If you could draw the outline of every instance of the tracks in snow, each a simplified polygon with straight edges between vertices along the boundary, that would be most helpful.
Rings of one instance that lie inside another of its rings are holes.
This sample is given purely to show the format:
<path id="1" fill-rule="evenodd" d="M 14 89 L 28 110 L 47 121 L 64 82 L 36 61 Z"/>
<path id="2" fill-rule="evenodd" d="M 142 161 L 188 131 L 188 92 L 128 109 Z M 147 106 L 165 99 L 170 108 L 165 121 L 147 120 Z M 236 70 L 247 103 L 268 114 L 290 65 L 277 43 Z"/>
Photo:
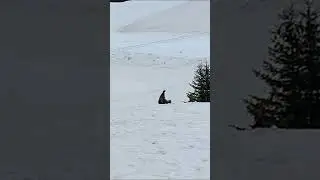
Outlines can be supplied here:
<path id="1" fill-rule="evenodd" d="M 133 174 L 138 174 L 150 177 L 165 175 L 173 177 L 178 176 L 178 172 L 184 168 L 186 161 L 192 159 L 193 163 L 190 173 L 194 173 L 193 177 L 200 177 L 203 172 L 208 170 L 209 159 L 210 145 L 208 120 L 209 121 L 208 112 L 210 107 L 203 103 L 199 109 L 199 104 L 193 105 L 174 105 L 164 106 L 156 105 L 129 107 L 130 111 L 124 107 L 113 107 L 124 113 L 112 113 L 111 130 L 111 134 L 112 154 L 121 154 L 128 158 L 123 163 L 117 156 L 116 160 L 111 157 L 112 164 L 116 164 L 111 172 L 117 174 L 117 178 L 128 178 Z M 119 168 L 125 162 L 127 169 Z M 115 173 L 120 170 L 121 174 Z M 201 154 L 197 154 L 200 150 Z M 117 171 L 117 164 L 119 169 Z"/>

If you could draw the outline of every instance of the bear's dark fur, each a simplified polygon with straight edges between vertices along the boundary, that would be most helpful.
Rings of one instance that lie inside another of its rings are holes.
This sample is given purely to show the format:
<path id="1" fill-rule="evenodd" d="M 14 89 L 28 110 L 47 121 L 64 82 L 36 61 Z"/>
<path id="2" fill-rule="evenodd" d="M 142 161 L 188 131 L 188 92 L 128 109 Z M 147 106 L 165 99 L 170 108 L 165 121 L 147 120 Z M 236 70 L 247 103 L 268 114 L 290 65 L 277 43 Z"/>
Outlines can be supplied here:
<path id="1" fill-rule="evenodd" d="M 166 100 L 165 97 L 165 91 L 167 90 L 163 90 L 163 91 L 160 96 L 158 102 L 158 104 L 167 104 L 171 103 L 171 100 Z"/>

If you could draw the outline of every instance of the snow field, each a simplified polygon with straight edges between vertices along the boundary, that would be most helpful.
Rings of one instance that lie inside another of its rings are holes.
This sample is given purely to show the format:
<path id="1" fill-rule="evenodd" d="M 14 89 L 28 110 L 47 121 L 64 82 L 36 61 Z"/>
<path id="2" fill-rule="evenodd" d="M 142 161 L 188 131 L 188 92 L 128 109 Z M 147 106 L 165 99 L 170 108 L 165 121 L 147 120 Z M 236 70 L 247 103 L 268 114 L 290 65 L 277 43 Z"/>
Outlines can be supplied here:
<path id="1" fill-rule="evenodd" d="M 199 178 L 204 179 L 209 176 L 210 153 L 209 144 L 210 140 L 209 111 L 210 107 L 208 103 L 197 104 L 193 103 L 188 104 L 181 102 L 187 99 L 185 94 L 190 88 L 188 84 L 193 76 L 194 68 L 198 61 L 197 59 L 188 64 L 180 59 L 176 63 L 154 64 L 147 62 L 152 60 L 151 55 L 142 56 L 141 53 L 138 59 L 129 56 L 132 62 L 127 64 L 116 61 L 111 66 L 111 158 L 111 177 L 115 179 L 137 179 L 144 178 L 149 179 L 170 178 L 174 179 Z M 157 105 L 158 97 L 164 88 L 167 89 L 166 97 L 174 102 L 168 105 Z M 166 58 L 162 59 L 158 57 L 160 62 L 171 62 Z M 136 65 L 144 62 L 142 57 L 146 58 L 146 64 L 142 65 Z M 180 67 L 178 62 L 182 62 Z M 135 64 L 136 60 L 140 63 Z"/>
<path id="2" fill-rule="evenodd" d="M 111 179 L 210 179 L 210 103 L 182 103 L 187 100 L 186 93 L 191 90 L 189 84 L 193 79 L 195 68 L 199 62 L 208 61 L 210 56 L 209 45 L 209 34 L 205 32 L 188 32 L 173 32 L 157 32 L 137 31 L 137 28 L 148 29 L 148 22 L 153 21 L 152 15 L 157 14 L 156 18 L 163 22 L 162 18 L 170 20 L 163 12 L 179 7 L 177 10 L 181 10 L 181 5 L 187 3 L 183 1 L 132 1 L 130 2 L 111 4 L 111 69 L 111 110 L 110 130 L 111 146 Z M 173 104 L 163 105 L 157 105 L 159 95 L 166 88 L 166 98 L 172 100 Z M 170 30 L 170 23 L 161 23 L 159 29 L 165 26 Z"/>

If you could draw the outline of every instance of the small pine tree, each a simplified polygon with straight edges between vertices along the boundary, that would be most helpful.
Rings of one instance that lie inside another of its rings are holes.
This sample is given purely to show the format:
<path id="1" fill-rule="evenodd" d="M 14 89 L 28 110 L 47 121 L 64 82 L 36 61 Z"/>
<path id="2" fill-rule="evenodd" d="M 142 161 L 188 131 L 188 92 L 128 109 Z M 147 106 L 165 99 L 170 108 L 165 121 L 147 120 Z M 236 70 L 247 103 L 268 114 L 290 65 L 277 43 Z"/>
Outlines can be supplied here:
<path id="1" fill-rule="evenodd" d="M 318 82 L 320 81 L 320 35 L 318 18 L 320 14 L 312 9 L 312 2 L 309 0 L 305 0 L 305 8 L 301 11 L 296 10 L 292 3 L 290 7 L 279 14 L 280 24 L 276 26 L 271 32 L 272 36 L 271 40 L 271 44 L 268 51 L 269 55 L 267 60 L 263 61 L 263 71 L 253 70 L 255 76 L 264 81 L 270 88 L 268 97 L 262 98 L 253 95 L 244 100 L 247 107 L 247 111 L 254 117 L 254 127 L 267 127 L 274 124 L 284 128 L 303 128 L 319 126 L 319 118 L 320 96 L 320 86 Z"/>
<path id="2" fill-rule="evenodd" d="M 187 95 L 188 99 L 189 97 L 189 102 L 210 102 L 210 65 L 207 64 L 207 61 L 205 64 L 201 63 L 198 65 L 196 70 L 195 73 L 194 79 L 190 85 L 194 90 L 193 92 L 188 92 Z"/>

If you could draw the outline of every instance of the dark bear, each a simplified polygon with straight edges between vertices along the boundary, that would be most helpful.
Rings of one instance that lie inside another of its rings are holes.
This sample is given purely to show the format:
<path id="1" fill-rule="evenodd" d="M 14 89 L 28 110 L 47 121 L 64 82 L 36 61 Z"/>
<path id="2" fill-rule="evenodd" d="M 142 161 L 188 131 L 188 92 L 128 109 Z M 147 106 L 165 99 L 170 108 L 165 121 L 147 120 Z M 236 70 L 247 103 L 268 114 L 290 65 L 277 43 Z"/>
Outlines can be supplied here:
<path id="1" fill-rule="evenodd" d="M 171 103 L 171 100 L 166 100 L 165 97 L 165 91 L 164 89 L 160 96 L 158 102 L 158 104 L 166 104 Z"/>

